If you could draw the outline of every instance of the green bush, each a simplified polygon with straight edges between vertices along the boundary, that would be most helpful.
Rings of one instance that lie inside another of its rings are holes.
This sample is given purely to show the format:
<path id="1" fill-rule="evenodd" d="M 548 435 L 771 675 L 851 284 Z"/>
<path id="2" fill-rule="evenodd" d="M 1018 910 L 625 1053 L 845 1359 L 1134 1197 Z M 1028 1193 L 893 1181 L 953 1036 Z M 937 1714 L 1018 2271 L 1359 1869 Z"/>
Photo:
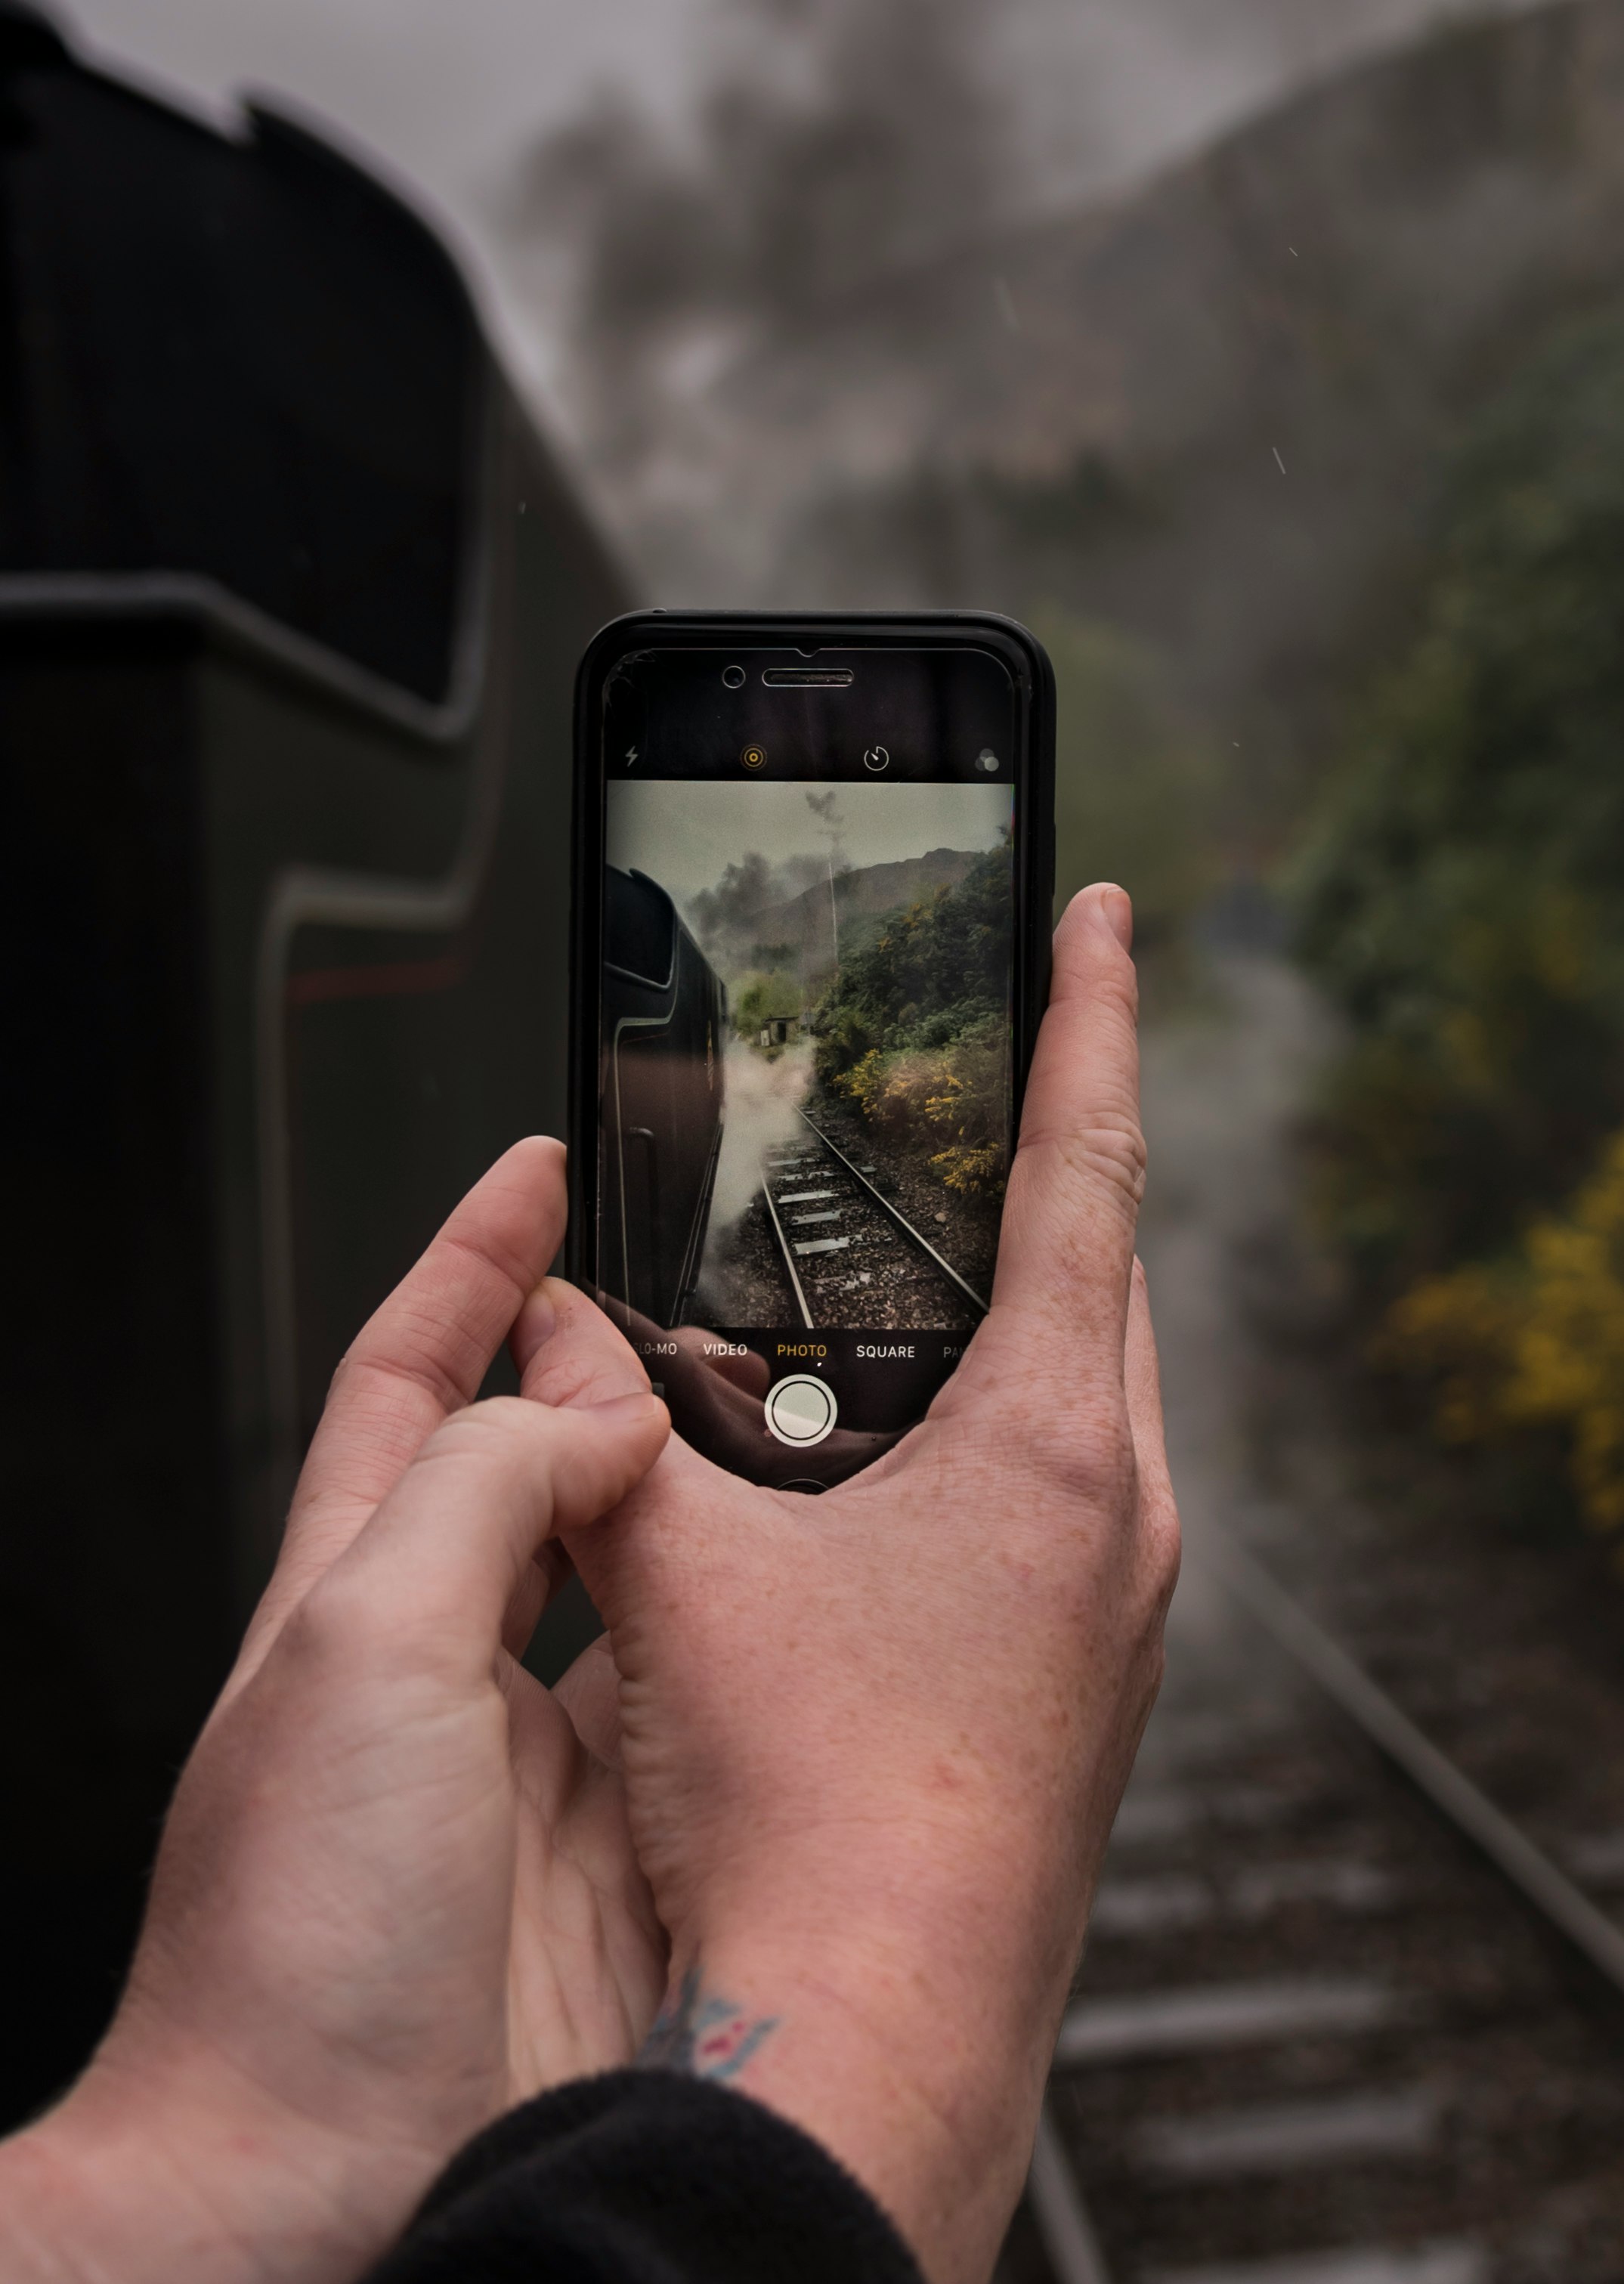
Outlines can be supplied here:
<path id="1" fill-rule="evenodd" d="M 889 916 L 843 963 L 814 1013 L 816 1072 L 824 1087 L 852 1102 L 871 1125 L 926 1150 L 938 1177 L 964 1194 L 997 1194 L 1006 1172 L 1011 888 L 1008 843 L 980 854 L 956 887 L 939 888 Z"/>
<path id="2" fill-rule="evenodd" d="M 978 856 L 956 887 L 938 888 L 895 912 L 843 960 L 839 973 L 826 989 L 816 1017 L 817 1075 L 826 1081 L 875 1049 L 943 1045 L 988 1014 L 1007 1014 L 1011 956 L 1011 853 L 1004 842 Z"/>
<path id="3" fill-rule="evenodd" d="M 1296 871 L 1305 957 L 1349 1021 L 1351 1041 L 1323 1106 L 1322 1193 L 1328 1216 L 1373 1300 L 1392 1300 L 1419 1280 L 1514 1251 L 1531 1216 L 1558 1208 L 1592 1171 L 1605 1140 L 1624 1122 L 1624 317 L 1613 312 L 1573 329 L 1533 361 L 1474 427 L 1447 484 L 1439 563 L 1413 647 L 1378 692 Z"/>

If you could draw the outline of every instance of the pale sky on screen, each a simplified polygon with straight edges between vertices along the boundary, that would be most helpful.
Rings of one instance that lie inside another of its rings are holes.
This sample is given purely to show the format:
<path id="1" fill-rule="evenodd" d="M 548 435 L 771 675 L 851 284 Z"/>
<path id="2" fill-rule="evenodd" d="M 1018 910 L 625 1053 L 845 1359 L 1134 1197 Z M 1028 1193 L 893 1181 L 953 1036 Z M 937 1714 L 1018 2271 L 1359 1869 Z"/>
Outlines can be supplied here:
<path id="1" fill-rule="evenodd" d="M 828 829 L 808 806 L 808 793 L 837 792 L 844 860 L 856 868 L 920 856 L 941 848 L 975 852 L 995 845 L 1010 819 L 1012 796 L 1008 786 L 844 784 L 832 788 L 785 782 L 747 784 L 664 781 L 608 785 L 608 861 L 645 873 L 663 885 L 683 907 L 696 895 L 716 885 L 727 865 L 758 852 L 775 868 L 796 857 L 824 857 L 830 847 Z"/>

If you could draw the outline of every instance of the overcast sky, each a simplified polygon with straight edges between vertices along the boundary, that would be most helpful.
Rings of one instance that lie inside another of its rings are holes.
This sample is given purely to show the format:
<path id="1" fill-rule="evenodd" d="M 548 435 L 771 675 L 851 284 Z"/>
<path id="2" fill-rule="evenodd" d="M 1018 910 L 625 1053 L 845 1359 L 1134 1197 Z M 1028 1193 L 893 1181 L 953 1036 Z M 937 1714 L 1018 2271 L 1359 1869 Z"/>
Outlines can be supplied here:
<path id="1" fill-rule="evenodd" d="M 611 863 L 655 878 L 683 908 L 697 895 L 717 885 L 726 866 L 758 852 L 775 868 L 798 858 L 824 856 L 830 846 L 826 827 L 808 804 L 807 793 L 830 790 L 787 782 L 750 784 L 662 781 L 632 785 L 616 781 L 608 786 L 608 856 Z M 844 859 L 856 868 L 924 856 L 938 848 L 972 852 L 995 846 L 1009 821 L 1012 798 L 1010 787 L 988 785 L 891 785 L 855 783 L 838 786 Z"/>
<path id="2" fill-rule="evenodd" d="M 609 86 L 678 112 L 699 79 L 727 0 L 68 0 L 63 15 L 102 56 L 131 63 L 216 106 L 245 86 L 279 91 L 329 120 L 420 188 L 454 225 L 524 378 L 544 387 L 552 361 L 547 318 L 499 226 L 504 193 L 528 142 Z M 1029 110 L 1031 138 L 1054 195 L 1068 196 L 1128 177 L 1202 140 L 1299 79 L 1406 34 L 1445 11 L 1440 0 L 1000 0 L 994 12 L 1004 72 Z"/>

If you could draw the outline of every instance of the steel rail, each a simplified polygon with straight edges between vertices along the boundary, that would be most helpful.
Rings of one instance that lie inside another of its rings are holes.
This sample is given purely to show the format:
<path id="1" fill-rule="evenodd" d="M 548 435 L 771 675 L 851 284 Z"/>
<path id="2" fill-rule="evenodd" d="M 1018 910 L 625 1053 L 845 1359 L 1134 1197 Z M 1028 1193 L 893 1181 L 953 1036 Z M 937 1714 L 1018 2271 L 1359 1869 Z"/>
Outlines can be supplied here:
<path id="1" fill-rule="evenodd" d="M 1045 2099 L 1041 2110 L 1026 2193 L 1032 2217 L 1058 2284 L 1111 2284 L 1110 2275 L 1078 2183 Z"/>
<path id="2" fill-rule="evenodd" d="M 1192 1552 L 1278 1644 L 1356 1724 L 1386 1756 L 1615 1988 L 1624 1992 L 1624 1928 L 1589 1900 L 1566 1874 L 1441 1751 L 1257 1560 L 1229 1538 L 1214 1538 Z"/>
<path id="3" fill-rule="evenodd" d="M 983 1316 L 988 1314 L 988 1304 L 974 1289 L 840 1150 L 804 1112 L 798 1108 L 797 1114 L 821 1143 L 881 1208 L 886 1215 L 908 1239 L 928 1255 L 936 1267 L 940 1269 Z"/>
<path id="4" fill-rule="evenodd" d="M 800 1310 L 805 1328 L 810 1330 L 815 1328 L 815 1320 L 808 1307 L 800 1279 L 795 1266 L 792 1250 L 772 1196 L 769 1167 L 764 1158 L 762 1164 L 762 1193 L 789 1278 L 795 1300 Z"/>
<path id="5" fill-rule="evenodd" d="M 1610 1984 L 1624 1992 L 1624 1928 L 1590 1901 L 1567 1875 L 1448 1758 L 1259 1561 L 1227 1536 L 1215 1533 L 1190 1551 L 1195 1567 L 1204 1566 L 1396 1769 Z M 1109 2273 L 1065 2146 L 1044 2104 L 1027 2187 L 1027 2202 L 1057 2284 L 1110 2284 Z"/>

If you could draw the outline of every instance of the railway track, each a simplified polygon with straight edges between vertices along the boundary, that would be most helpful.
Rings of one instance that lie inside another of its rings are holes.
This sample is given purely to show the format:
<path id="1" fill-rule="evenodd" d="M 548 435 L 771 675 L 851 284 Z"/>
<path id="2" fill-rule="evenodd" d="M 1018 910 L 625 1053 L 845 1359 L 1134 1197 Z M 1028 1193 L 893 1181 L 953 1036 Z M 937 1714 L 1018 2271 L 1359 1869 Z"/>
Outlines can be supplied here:
<path id="1" fill-rule="evenodd" d="M 1538 1850 L 1245 1553 L 1214 1549 L 1192 1582 L 1202 1620 L 1175 1639 L 1165 1691 L 1113 1836 L 1081 1981 L 1061 2034 L 1028 2190 L 1000 2263 L 999 2284 L 1598 2284 L 1624 2279 L 1624 1931 Z"/>
<path id="2" fill-rule="evenodd" d="M 801 1110 L 802 1142 L 768 1152 L 762 1160 L 762 1194 L 785 1277 L 804 1326 L 856 1322 L 863 1301 L 873 1295 L 878 1305 L 860 1319 L 866 1324 L 921 1324 L 945 1330 L 972 1327 L 987 1311 L 986 1301 L 880 1188 L 881 1169 L 850 1157 Z"/>

